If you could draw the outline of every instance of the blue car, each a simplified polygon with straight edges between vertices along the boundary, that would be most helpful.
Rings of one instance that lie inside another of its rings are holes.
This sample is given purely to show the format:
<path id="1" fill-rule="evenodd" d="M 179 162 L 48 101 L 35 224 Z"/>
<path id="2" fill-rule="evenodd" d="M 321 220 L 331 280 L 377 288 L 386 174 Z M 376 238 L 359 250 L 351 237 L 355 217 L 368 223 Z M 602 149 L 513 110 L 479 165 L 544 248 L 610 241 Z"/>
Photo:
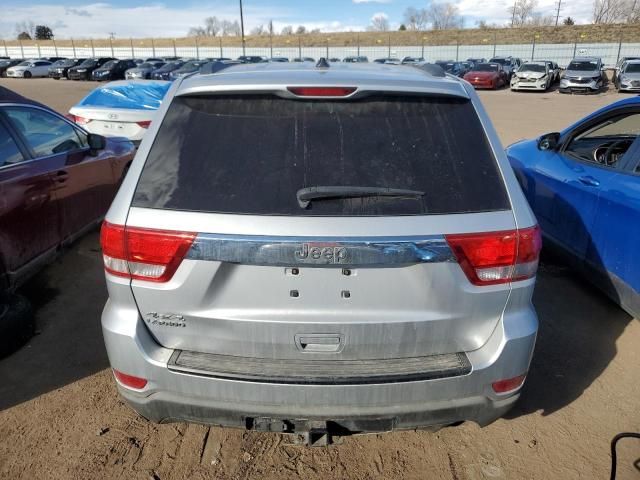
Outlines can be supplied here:
<path id="1" fill-rule="evenodd" d="M 633 97 L 612 104 L 597 111 L 561 132 L 547 134 L 537 139 L 518 142 L 507 148 L 508 157 L 542 230 L 546 246 L 556 247 L 570 259 L 573 266 L 578 268 L 592 281 L 628 312 L 638 318 L 640 311 L 640 97 Z"/>

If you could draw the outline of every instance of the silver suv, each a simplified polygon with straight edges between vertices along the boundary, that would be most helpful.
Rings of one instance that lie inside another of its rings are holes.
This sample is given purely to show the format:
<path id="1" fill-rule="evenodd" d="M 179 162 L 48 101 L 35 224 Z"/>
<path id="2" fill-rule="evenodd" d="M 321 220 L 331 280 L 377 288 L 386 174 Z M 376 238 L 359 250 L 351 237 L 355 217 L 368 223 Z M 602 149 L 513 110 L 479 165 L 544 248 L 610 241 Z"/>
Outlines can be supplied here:
<path id="1" fill-rule="evenodd" d="M 120 393 L 142 416 L 157 422 L 187 421 L 298 434 L 295 438 L 321 443 L 336 435 L 442 426 L 469 420 L 484 426 L 506 412 L 516 401 L 529 367 L 539 323 L 531 303 L 540 246 L 537 223 L 523 196 L 492 125 L 470 84 L 427 67 L 329 63 L 235 65 L 217 73 L 178 78 L 166 97 L 104 222 L 101 237 L 109 296 L 102 318 L 105 344 Z"/>
<path id="2" fill-rule="evenodd" d="M 601 59 L 597 57 L 576 57 L 568 65 L 560 81 L 559 93 L 572 93 L 576 92 L 589 93 L 597 93 L 603 88 L 607 81 L 606 73 L 604 71 L 604 66 Z"/>

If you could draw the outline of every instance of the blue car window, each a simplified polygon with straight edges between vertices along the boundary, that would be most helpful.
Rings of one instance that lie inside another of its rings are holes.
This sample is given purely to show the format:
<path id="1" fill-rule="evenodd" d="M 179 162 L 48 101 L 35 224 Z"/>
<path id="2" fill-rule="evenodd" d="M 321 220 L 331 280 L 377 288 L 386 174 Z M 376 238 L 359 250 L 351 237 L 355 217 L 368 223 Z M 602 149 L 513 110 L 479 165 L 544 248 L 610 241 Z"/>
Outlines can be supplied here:
<path id="1" fill-rule="evenodd" d="M 5 111 L 10 120 L 22 134 L 34 152 L 36 156 L 41 157 L 81 148 L 82 144 L 75 130 L 70 124 L 55 116 L 44 111 L 32 108 L 24 107 L 7 107 Z"/>
<path id="2" fill-rule="evenodd" d="M 24 158 L 19 149 L 15 141 L 11 136 L 6 128 L 0 122 L 0 167 L 3 166 L 20 162 L 24 160 Z"/>

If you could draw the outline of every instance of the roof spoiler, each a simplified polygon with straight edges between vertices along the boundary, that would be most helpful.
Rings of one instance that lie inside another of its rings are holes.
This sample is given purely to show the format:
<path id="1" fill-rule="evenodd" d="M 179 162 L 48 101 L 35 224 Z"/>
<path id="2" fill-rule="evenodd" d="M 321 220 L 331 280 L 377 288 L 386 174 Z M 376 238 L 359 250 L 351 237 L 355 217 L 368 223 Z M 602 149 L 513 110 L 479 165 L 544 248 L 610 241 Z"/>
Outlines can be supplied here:
<path id="1" fill-rule="evenodd" d="M 243 63 L 238 61 L 232 60 L 225 60 L 221 61 L 215 61 L 209 62 L 202 66 L 199 72 L 201 74 L 212 74 L 217 73 L 231 66 L 236 65 L 242 64 Z"/>

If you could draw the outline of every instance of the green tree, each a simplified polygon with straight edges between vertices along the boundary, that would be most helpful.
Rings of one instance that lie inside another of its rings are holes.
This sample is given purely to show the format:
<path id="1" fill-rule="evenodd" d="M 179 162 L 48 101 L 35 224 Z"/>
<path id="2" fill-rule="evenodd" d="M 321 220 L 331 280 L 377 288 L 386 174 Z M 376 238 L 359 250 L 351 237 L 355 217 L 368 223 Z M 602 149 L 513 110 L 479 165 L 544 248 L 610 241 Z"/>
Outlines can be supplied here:
<path id="1" fill-rule="evenodd" d="M 35 36 L 36 40 L 49 40 L 53 39 L 54 35 L 53 32 L 50 27 L 49 27 L 45 25 L 37 25 L 35 29 Z"/>
<path id="2" fill-rule="evenodd" d="M 23 32 L 25 31 L 18 33 L 17 38 L 19 40 L 30 40 L 32 39 L 31 35 L 27 32 Z"/>
<path id="3" fill-rule="evenodd" d="M 400 25 L 398 30 L 401 31 L 406 31 L 407 29 L 407 27 L 403 24 Z"/>
<path id="4" fill-rule="evenodd" d="M 566 26 L 570 26 L 575 25 L 575 22 L 573 18 L 569 16 L 563 20 L 563 24 Z"/>

